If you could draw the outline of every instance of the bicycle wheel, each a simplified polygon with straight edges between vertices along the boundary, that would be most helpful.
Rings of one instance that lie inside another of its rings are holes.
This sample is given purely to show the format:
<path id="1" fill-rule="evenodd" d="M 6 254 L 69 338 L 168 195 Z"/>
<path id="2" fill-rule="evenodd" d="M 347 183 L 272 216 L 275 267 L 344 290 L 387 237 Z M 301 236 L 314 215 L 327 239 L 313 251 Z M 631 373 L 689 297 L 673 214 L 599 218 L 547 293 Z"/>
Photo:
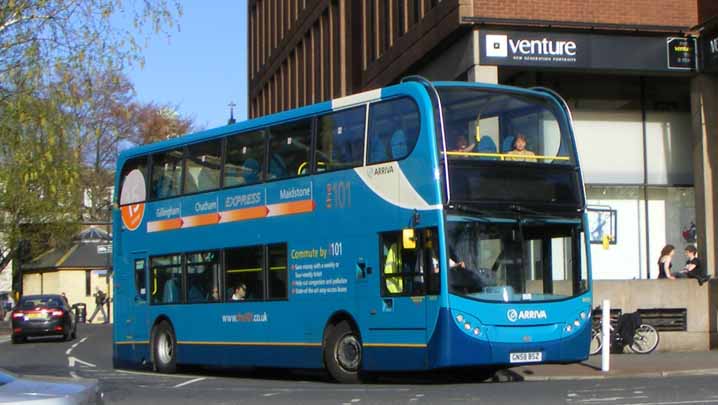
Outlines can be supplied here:
<path id="1" fill-rule="evenodd" d="M 659 343 L 659 333 L 652 325 L 642 324 L 636 331 L 634 335 L 634 342 L 630 346 L 632 351 L 639 354 L 648 354 L 655 350 Z"/>
<path id="2" fill-rule="evenodd" d="M 592 328 L 591 334 L 590 349 L 590 355 L 596 355 L 601 351 L 602 347 L 602 341 L 601 332 L 600 328 Z"/>

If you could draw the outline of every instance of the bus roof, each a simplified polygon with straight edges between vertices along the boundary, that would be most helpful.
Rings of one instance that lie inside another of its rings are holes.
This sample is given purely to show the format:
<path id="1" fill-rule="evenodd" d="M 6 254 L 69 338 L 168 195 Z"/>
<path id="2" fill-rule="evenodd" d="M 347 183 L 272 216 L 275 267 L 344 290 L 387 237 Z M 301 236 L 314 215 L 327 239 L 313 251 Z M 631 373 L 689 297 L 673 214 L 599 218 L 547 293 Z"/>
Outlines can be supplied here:
<path id="1" fill-rule="evenodd" d="M 120 153 L 117 163 L 120 165 L 130 158 L 170 149 L 197 142 L 269 126 L 305 117 L 329 112 L 347 107 L 381 99 L 399 93 L 409 93 L 419 91 L 425 87 L 418 82 L 414 81 L 407 81 L 402 83 L 314 104 L 276 113 L 253 119 L 246 120 L 230 125 L 223 126 L 184 135 L 174 138 L 146 145 L 130 148 Z M 485 83 L 449 81 L 431 82 L 436 87 L 448 87 L 459 86 L 479 88 L 489 90 L 509 90 L 513 92 L 538 97 L 553 99 L 551 95 L 547 93 L 525 88 Z"/>

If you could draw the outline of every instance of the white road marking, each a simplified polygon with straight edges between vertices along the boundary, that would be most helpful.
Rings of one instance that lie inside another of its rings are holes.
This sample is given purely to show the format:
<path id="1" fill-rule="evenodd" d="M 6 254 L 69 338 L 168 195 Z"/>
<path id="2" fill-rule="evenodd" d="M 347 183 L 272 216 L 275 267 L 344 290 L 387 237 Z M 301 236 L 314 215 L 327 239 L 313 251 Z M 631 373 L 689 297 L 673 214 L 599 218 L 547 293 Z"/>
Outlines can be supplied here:
<path id="1" fill-rule="evenodd" d="M 70 376 L 74 379 L 80 379 L 80 378 L 74 371 L 70 371 Z"/>
<path id="2" fill-rule="evenodd" d="M 68 359 L 68 366 L 70 367 L 74 367 L 76 363 L 78 363 L 87 367 L 96 367 L 96 365 L 79 359 L 73 356 L 69 356 Z"/>
<path id="3" fill-rule="evenodd" d="M 179 388 L 193 383 L 201 381 L 206 379 L 206 377 L 200 377 L 191 380 L 180 383 L 174 386 L 173 388 Z"/>
<path id="4" fill-rule="evenodd" d="M 74 349 L 80 344 L 84 342 L 89 338 L 87 337 L 85 337 L 80 340 L 80 341 L 73 344 L 65 353 L 65 354 L 69 356 L 73 349 Z"/>
<path id="5" fill-rule="evenodd" d="M 117 372 L 116 373 L 136 375 L 152 376 L 156 377 L 169 378 L 179 378 L 183 379 L 196 377 L 196 375 L 176 374 L 162 374 L 155 372 L 146 372 L 140 371 L 124 370 L 118 369 L 113 371 Z"/>
<path id="6" fill-rule="evenodd" d="M 275 392 L 273 393 L 269 393 L 263 394 L 263 397 L 270 397 L 275 396 L 281 394 L 279 393 Z"/>
<path id="7" fill-rule="evenodd" d="M 618 396 L 618 397 L 595 398 L 585 399 L 579 400 L 578 402 L 586 403 L 605 402 L 613 402 L 621 400 L 636 399 L 641 399 L 648 398 L 647 396 L 627 397 Z"/>
<path id="8" fill-rule="evenodd" d="M 681 401 L 669 402 L 661 402 L 639 403 L 631 403 L 625 405 L 675 405 L 698 404 L 718 404 L 718 400 L 711 400 L 706 399 L 702 400 Z"/>
<path id="9" fill-rule="evenodd" d="M 351 403 L 357 403 L 361 401 L 361 399 L 357 398 L 355 398 L 351 400 Z"/>

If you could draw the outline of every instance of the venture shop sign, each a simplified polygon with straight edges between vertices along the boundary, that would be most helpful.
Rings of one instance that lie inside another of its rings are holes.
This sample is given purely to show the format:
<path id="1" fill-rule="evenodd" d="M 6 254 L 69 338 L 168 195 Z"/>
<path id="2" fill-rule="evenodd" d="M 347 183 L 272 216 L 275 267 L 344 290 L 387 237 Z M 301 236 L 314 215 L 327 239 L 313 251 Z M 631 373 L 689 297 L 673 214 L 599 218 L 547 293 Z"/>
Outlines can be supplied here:
<path id="1" fill-rule="evenodd" d="M 491 62 L 502 65 L 541 65 L 554 66 L 584 64 L 583 56 L 585 45 L 581 39 L 566 35 L 554 34 L 549 36 L 539 33 L 524 33 L 509 32 L 505 33 L 485 33 L 481 42 L 482 48 L 482 62 Z"/>
<path id="2" fill-rule="evenodd" d="M 480 31 L 480 63 L 487 65 L 512 66 L 535 66 L 539 67 L 608 70 L 645 71 L 694 71 L 696 63 L 694 52 L 695 42 L 694 38 L 677 38 L 658 36 L 640 36 L 610 35 L 583 33 L 569 33 L 514 31 Z"/>

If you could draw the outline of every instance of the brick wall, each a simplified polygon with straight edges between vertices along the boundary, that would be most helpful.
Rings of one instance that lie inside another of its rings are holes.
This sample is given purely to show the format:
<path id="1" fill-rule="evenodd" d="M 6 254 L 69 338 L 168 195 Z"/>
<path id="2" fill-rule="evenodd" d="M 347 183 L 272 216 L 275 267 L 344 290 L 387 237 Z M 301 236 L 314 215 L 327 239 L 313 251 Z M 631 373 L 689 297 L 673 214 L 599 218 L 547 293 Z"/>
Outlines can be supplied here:
<path id="1" fill-rule="evenodd" d="M 500 0 L 474 0 L 474 17 L 481 17 L 578 22 L 617 24 L 667 26 L 692 27 L 698 23 L 698 5 L 697 0 Z M 707 8 L 716 9 L 718 5 L 707 6 L 707 3 L 716 3 L 716 0 L 698 0 L 703 1 Z"/>

